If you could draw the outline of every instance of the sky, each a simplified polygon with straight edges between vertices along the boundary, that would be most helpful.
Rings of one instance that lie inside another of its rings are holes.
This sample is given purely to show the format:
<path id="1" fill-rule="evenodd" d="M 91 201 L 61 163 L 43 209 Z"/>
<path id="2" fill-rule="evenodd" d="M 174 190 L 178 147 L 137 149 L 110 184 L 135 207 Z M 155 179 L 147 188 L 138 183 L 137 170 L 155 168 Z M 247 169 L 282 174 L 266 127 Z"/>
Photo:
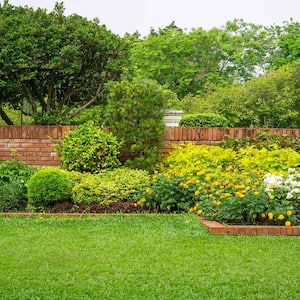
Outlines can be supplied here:
<path id="1" fill-rule="evenodd" d="M 174 21 L 177 26 L 188 31 L 194 28 L 201 28 L 208 30 L 214 27 L 221 27 L 225 25 L 227 21 L 231 21 L 237 18 L 242 18 L 247 22 L 251 22 L 260 25 L 282 25 L 284 21 L 292 20 L 300 22 L 300 0 L 123 0 L 64 0 L 66 16 L 75 13 L 91 20 L 96 17 L 109 29 L 114 33 L 122 36 L 126 33 L 133 33 L 137 31 L 143 36 L 147 35 L 152 27 L 153 29 L 163 28 Z M 9 4 L 16 5 L 27 6 L 35 8 L 40 7 L 51 11 L 56 1 L 50 0 L 9 0 Z M 0 0 L 1 4 L 4 0 Z"/>

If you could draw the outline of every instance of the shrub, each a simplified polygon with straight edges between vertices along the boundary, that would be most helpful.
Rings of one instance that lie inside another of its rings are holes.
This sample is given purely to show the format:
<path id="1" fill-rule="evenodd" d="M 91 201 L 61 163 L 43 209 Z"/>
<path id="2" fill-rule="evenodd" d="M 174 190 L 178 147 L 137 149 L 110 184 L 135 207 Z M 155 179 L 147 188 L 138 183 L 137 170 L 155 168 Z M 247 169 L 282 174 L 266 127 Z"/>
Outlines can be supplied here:
<path id="1" fill-rule="evenodd" d="M 227 222 L 255 224 L 261 222 L 273 224 L 296 224 L 300 222 L 299 210 L 300 206 L 299 198 L 300 194 L 300 173 L 286 169 L 292 166 L 297 167 L 300 162 L 300 155 L 292 149 L 274 149 L 270 151 L 264 148 L 258 149 L 252 147 L 242 148 L 237 151 L 211 146 L 197 146 L 189 144 L 178 146 L 165 161 L 162 167 L 162 173 L 153 175 L 151 184 L 139 194 L 139 199 L 137 203 L 143 206 L 154 207 L 163 212 L 179 212 L 186 211 L 190 206 L 190 211 L 204 216 L 209 219 Z M 269 169 L 282 175 L 270 175 L 271 181 L 264 178 Z M 278 178 L 279 184 L 272 182 L 273 178 Z"/>
<path id="2" fill-rule="evenodd" d="M 68 177 L 65 172 L 57 168 L 43 168 L 36 172 L 30 179 L 28 183 L 28 201 L 29 207 L 32 207 L 34 209 L 42 209 L 46 205 L 56 202 L 60 202 L 71 199 L 72 183 Z"/>
<path id="3" fill-rule="evenodd" d="M 218 146 L 208 146 L 204 145 L 198 146 L 192 144 L 176 145 L 175 150 L 171 152 L 169 156 L 164 160 L 161 166 L 161 170 L 171 169 L 178 170 L 187 170 L 194 174 L 204 168 L 213 170 L 219 166 L 225 167 L 230 166 L 240 170 L 245 170 L 258 169 L 266 172 L 281 171 L 286 171 L 290 168 L 300 165 L 300 154 L 290 148 L 282 149 L 278 149 L 274 146 L 272 150 L 269 150 L 265 148 L 259 149 L 251 147 L 242 148 L 236 151 L 229 149 L 223 149 Z"/>
<path id="4" fill-rule="evenodd" d="M 25 207 L 27 202 L 26 191 L 26 187 L 24 181 L 21 181 L 16 178 L 11 178 L 9 182 L 5 181 L 6 182 L 0 182 L 0 211 L 4 212 L 13 211 L 17 211 L 20 207 Z"/>
<path id="5" fill-rule="evenodd" d="M 150 180 L 147 172 L 140 170 L 134 170 L 126 168 L 120 168 L 98 174 L 89 175 L 84 177 L 79 184 L 75 185 L 73 189 L 73 194 L 72 198 L 75 203 L 102 203 L 107 204 L 113 202 L 130 200 L 135 198 L 138 191 L 148 185 Z"/>
<path id="6" fill-rule="evenodd" d="M 0 162 L 0 182 L 10 182 L 11 180 L 15 180 L 16 178 L 20 181 L 24 181 L 26 183 L 29 179 L 34 173 L 37 169 L 38 168 L 33 167 L 25 166 L 23 162 L 13 159 L 12 160 L 8 160 L 6 161 Z"/>
<path id="7" fill-rule="evenodd" d="M 181 120 L 179 126 L 186 127 L 229 127 L 229 122 L 224 116 L 217 114 L 209 113 L 205 113 L 207 114 L 191 114 L 183 115 Z"/>
<path id="8" fill-rule="evenodd" d="M 213 171 L 204 169 L 198 172 L 194 175 L 187 173 L 179 172 L 167 172 L 154 175 L 152 185 L 148 187 L 139 195 L 140 199 L 137 203 L 142 206 L 153 207 L 160 211 L 167 212 L 184 212 L 189 211 L 205 217 L 208 219 L 220 221 L 226 223 L 250 224 L 265 223 L 283 225 L 288 221 L 291 224 L 296 224 L 300 221 L 298 196 L 299 198 L 300 175 L 295 176 L 283 177 L 289 179 L 283 180 L 285 187 L 272 184 L 268 181 L 263 182 L 263 173 L 255 170 L 250 171 L 243 171 L 235 170 L 230 167 L 225 168 L 219 167 Z M 290 186 L 291 178 L 294 183 L 292 189 Z"/>
<path id="9" fill-rule="evenodd" d="M 61 164 L 62 168 L 72 171 L 87 172 L 96 173 L 104 169 L 112 169 L 120 166 L 120 162 L 118 158 L 120 145 L 116 138 L 110 133 L 108 133 L 91 122 L 79 125 L 77 129 L 68 133 L 61 144 Z"/>
<path id="10" fill-rule="evenodd" d="M 109 92 L 106 110 L 106 124 L 118 138 L 124 142 L 121 150 L 122 156 L 135 160 L 131 163 L 128 162 L 128 166 L 141 169 L 145 168 L 149 171 L 153 170 L 160 157 L 160 150 L 163 146 L 164 123 L 163 118 L 164 114 L 163 110 L 167 105 L 169 100 L 175 97 L 170 91 L 166 91 L 159 85 L 155 81 L 146 79 L 134 79 L 132 80 L 124 80 L 120 82 L 113 82 L 108 86 Z"/>
<path id="11" fill-rule="evenodd" d="M 13 160 L 4 161 L 0 163 L 0 211 L 16 211 L 21 207 L 26 206 L 27 198 L 27 182 L 37 169 L 32 167 L 25 166 L 23 162 L 12 159 Z"/>

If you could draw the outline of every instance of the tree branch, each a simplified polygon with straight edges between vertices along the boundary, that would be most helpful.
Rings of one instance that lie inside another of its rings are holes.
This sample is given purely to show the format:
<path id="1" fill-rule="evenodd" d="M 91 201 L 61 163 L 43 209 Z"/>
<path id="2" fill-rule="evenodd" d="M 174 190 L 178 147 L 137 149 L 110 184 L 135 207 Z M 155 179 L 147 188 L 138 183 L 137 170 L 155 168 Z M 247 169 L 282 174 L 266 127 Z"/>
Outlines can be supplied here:
<path id="1" fill-rule="evenodd" d="M 4 120 L 7 125 L 14 125 L 14 124 L 10 118 L 8 116 L 3 109 L 1 105 L 0 108 L 0 115 L 3 120 Z"/>
<path id="2" fill-rule="evenodd" d="M 104 82 L 105 81 L 101 81 L 97 89 L 95 96 L 81 107 L 77 110 L 71 114 L 70 118 L 72 118 L 79 114 L 80 112 L 88 107 L 94 103 L 103 91 L 102 89 Z"/>

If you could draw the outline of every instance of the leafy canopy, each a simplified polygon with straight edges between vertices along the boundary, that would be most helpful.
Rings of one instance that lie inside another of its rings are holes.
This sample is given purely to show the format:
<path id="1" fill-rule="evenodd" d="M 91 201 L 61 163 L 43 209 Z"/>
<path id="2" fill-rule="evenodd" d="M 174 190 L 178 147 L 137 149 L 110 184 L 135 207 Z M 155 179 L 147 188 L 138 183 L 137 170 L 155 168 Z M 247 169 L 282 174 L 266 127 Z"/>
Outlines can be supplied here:
<path id="1" fill-rule="evenodd" d="M 105 95 L 105 82 L 118 79 L 122 71 L 123 60 L 126 56 L 126 47 L 121 38 L 113 34 L 97 21 L 90 21 L 78 15 L 64 16 L 64 3 L 56 3 L 54 10 L 48 14 L 46 10 L 40 8 L 36 10 L 28 7 L 14 7 L 6 1 L 0 7 L 0 109 L 1 116 L 6 122 L 10 123 L 8 116 L 4 112 L 2 108 L 4 104 L 8 104 L 16 109 L 33 116 L 35 123 L 60 123 L 73 117 L 94 103 L 102 103 Z M 50 120 L 48 116 L 57 116 Z"/>

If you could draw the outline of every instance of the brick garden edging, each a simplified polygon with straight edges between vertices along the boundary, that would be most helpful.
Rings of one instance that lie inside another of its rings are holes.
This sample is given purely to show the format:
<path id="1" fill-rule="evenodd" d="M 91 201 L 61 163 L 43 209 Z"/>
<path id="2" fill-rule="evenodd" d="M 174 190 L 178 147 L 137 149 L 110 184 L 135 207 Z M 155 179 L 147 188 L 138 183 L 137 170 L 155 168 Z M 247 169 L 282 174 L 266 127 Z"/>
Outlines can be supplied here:
<path id="1" fill-rule="evenodd" d="M 219 223 L 215 221 L 209 221 L 202 218 L 198 216 L 198 220 L 208 229 L 208 232 L 214 235 L 224 235 L 228 234 L 235 235 L 281 235 L 296 236 L 300 236 L 300 226 L 267 226 L 261 225 L 263 226 L 257 225 L 226 225 Z"/>

